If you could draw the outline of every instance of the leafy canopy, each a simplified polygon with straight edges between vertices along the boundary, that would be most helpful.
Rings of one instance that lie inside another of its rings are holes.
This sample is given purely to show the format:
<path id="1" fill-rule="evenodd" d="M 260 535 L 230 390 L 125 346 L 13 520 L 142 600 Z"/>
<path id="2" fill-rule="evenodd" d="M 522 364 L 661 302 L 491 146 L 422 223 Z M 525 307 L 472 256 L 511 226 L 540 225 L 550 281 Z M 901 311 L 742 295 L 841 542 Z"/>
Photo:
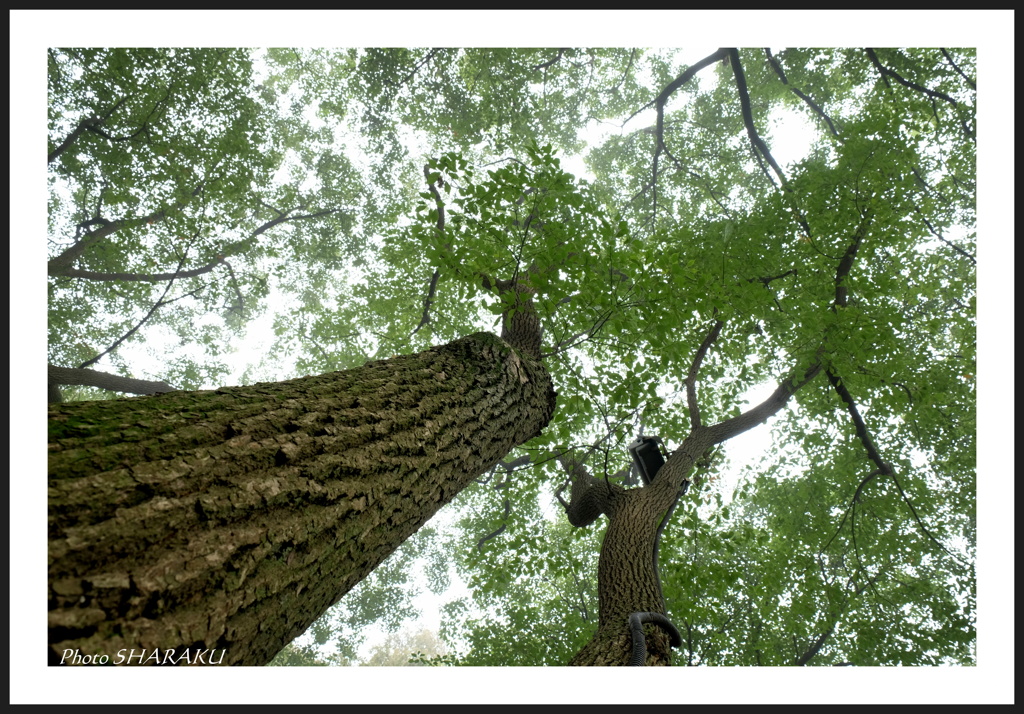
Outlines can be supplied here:
<path id="1" fill-rule="evenodd" d="M 511 303 L 494 288 L 495 280 L 526 280 L 544 328 L 544 359 L 559 388 L 559 408 L 550 427 L 521 451 L 530 462 L 462 495 L 462 523 L 441 537 L 470 593 L 451 605 L 443 633 L 466 664 L 563 664 L 596 625 L 595 564 L 601 533 L 571 531 L 551 504 L 564 475 L 553 455 L 574 448 L 598 476 L 628 480 L 624 446 L 642 430 L 678 445 L 691 426 L 686 394 L 693 357 L 713 324 L 723 325 L 694 384 L 705 424 L 739 415 L 745 395 L 821 359 L 855 401 L 876 452 L 899 477 L 876 477 L 864 436 L 837 386 L 820 376 L 770 423 L 772 447 L 739 473 L 730 468 L 729 444 L 709 459 L 661 538 L 661 574 L 670 616 L 686 629 L 685 664 L 747 664 L 820 664 L 965 664 L 974 662 L 975 53 L 960 49 L 745 49 L 688 75 L 680 52 L 631 49 L 448 49 L 206 50 L 53 49 L 49 54 L 50 249 L 49 361 L 75 367 L 102 355 L 101 367 L 125 373 L 144 369 L 132 343 L 155 346 L 162 334 L 190 348 L 144 368 L 181 388 L 212 386 L 229 371 L 223 358 L 266 311 L 274 334 L 242 379 L 286 377 L 344 368 L 492 328 Z M 806 154 L 778 151 L 772 134 L 799 114 L 816 132 Z M 564 158 L 584 150 L 588 179 L 566 171 Z M 622 128 L 589 145 L 582 136 L 602 122 Z M 400 568 L 365 587 L 397 586 Z M 122 349 L 105 350 L 141 321 Z M 82 278 L 71 269 L 122 278 Z M 211 267 L 190 278 L 182 270 Z"/>

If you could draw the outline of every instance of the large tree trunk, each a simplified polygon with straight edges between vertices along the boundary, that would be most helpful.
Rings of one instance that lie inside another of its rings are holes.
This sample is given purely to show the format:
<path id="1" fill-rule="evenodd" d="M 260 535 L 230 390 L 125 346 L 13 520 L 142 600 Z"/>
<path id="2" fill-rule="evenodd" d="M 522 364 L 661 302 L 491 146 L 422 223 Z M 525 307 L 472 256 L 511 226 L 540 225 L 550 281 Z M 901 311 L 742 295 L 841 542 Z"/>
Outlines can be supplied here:
<path id="1" fill-rule="evenodd" d="M 552 383 L 538 358 L 484 332 L 427 351 L 316 377 L 201 392 L 179 392 L 115 401 L 83 402 L 51 406 L 49 422 L 49 636 L 51 663 L 66 651 L 115 658 L 118 651 L 191 653 L 215 649 L 224 664 L 262 664 L 302 632 L 470 482 L 511 450 L 539 433 L 555 410 Z"/>

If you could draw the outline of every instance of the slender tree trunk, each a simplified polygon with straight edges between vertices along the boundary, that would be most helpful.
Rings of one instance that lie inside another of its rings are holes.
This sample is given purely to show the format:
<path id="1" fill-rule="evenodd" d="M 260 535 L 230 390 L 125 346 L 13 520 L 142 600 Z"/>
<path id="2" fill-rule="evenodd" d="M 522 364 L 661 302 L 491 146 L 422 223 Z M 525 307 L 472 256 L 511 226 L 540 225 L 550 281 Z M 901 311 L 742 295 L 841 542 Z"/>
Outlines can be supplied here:
<path id="1" fill-rule="evenodd" d="M 693 430 L 662 467 L 650 485 L 639 488 L 608 487 L 603 480 L 579 473 L 574 474 L 575 485 L 567 512 L 573 525 L 584 526 L 605 514 L 609 521 L 601 549 L 598 574 L 599 626 L 593 637 L 573 658 L 570 664 L 576 666 L 616 666 L 629 664 L 633 651 L 629 618 L 634 613 L 667 613 L 655 564 L 658 528 L 664 514 L 672 505 L 696 461 L 714 442 L 712 430 L 699 428 Z M 660 625 L 646 624 L 644 628 L 648 666 L 671 665 L 670 635 Z"/>
<path id="2" fill-rule="evenodd" d="M 703 426 L 696 392 L 695 381 L 706 352 L 719 336 L 723 323 L 717 320 L 710 328 L 693 359 L 687 379 L 687 403 L 691 421 L 691 431 L 669 457 L 649 485 L 639 489 L 628 489 L 591 476 L 580 466 L 567 465 L 572 483 L 570 502 L 566 504 L 559 494 L 571 525 L 584 528 L 605 513 L 609 521 L 599 560 L 599 593 L 600 625 L 594 636 L 571 661 L 572 665 L 618 665 L 633 663 L 630 616 L 638 612 L 665 616 L 665 607 L 656 565 L 659 525 L 678 497 L 684 482 L 701 456 L 711 448 L 763 423 L 784 407 L 793 394 L 811 381 L 823 369 L 818 357 L 808 367 L 783 379 L 769 397 L 736 416 L 709 426 Z M 646 665 L 671 665 L 670 637 L 662 623 L 645 626 Z M 860 239 L 856 238 L 846 256 L 855 255 Z M 845 274 L 841 265 L 836 281 L 839 286 Z M 846 295 L 837 287 L 837 302 Z"/>
<path id="3" fill-rule="evenodd" d="M 629 616 L 636 612 L 650 612 L 665 613 L 665 605 L 653 563 L 655 536 L 661 513 L 655 491 L 665 491 L 654 484 L 650 487 L 617 491 L 612 494 L 607 509 L 609 524 L 602 544 L 598 571 L 599 627 L 593 638 L 571 661 L 572 666 L 604 666 L 629 664 L 632 649 Z M 668 636 L 655 626 L 644 627 L 647 638 L 647 665 L 670 664 Z"/>
<path id="4" fill-rule="evenodd" d="M 593 637 L 569 663 L 575 666 L 616 666 L 629 664 L 632 654 L 632 643 L 629 619 L 633 613 L 653 612 L 665 614 L 666 608 L 654 563 L 656 535 L 661 516 L 674 500 L 673 486 L 667 481 L 656 482 L 647 487 L 635 489 L 617 489 L 609 491 L 603 510 L 608 516 L 609 522 L 601 548 L 598 572 L 599 626 Z M 672 664 L 669 635 L 657 625 L 645 625 L 647 666 Z"/>
<path id="5" fill-rule="evenodd" d="M 53 405 L 49 416 L 49 639 L 51 663 L 67 651 L 113 657 L 120 650 L 196 652 L 219 649 L 223 664 L 262 664 L 308 627 L 464 487 L 518 445 L 537 435 L 553 415 L 555 395 L 541 361 L 491 334 L 481 333 L 423 352 L 316 377 L 201 392 L 179 392 L 122 400 Z"/>

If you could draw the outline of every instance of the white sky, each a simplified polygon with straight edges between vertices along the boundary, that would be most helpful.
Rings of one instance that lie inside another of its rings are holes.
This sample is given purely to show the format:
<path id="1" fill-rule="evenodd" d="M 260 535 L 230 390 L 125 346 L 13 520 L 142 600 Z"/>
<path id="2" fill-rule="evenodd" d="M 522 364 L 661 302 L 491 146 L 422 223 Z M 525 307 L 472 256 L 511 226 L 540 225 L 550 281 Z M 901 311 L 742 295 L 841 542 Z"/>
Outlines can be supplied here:
<path id="1" fill-rule="evenodd" d="M 11 702 L 367 702 L 637 703 L 680 702 L 1008 703 L 1013 701 L 1013 475 L 1013 408 L 1005 396 L 1013 393 L 1013 334 L 1004 323 L 1013 324 L 1013 168 L 1003 157 L 1013 156 L 1013 13 L 1006 11 L 442 11 L 50 11 L 11 11 L 11 288 L 11 396 L 12 438 L 11 461 L 11 626 Z M 660 686 L 643 686 L 653 674 L 629 668 L 574 670 L 571 675 L 557 668 L 463 668 L 345 669 L 256 668 L 171 670 L 161 668 L 47 669 L 43 664 L 45 581 L 44 399 L 46 324 L 46 281 L 25 267 L 45 261 L 45 172 L 38 151 L 46 123 L 45 47 L 50 46 L 622 46 L 679 46 L 695 38 L 704 43 L 689 62 L 723 46 L 889 46 L 977 46 L 984 101 L 979 101 L 979 361 L 978 365 L 979 571 L 978 666 L 973 668 L 672 669 L 658 674 Z"/>

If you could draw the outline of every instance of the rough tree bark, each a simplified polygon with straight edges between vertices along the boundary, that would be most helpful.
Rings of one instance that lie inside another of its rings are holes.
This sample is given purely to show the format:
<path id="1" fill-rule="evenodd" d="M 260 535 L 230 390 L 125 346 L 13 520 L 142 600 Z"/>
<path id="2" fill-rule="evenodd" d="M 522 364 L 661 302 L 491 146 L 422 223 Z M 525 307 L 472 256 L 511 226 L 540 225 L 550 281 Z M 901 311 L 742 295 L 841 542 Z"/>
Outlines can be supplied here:
<path id="1" fill-rule="evenodd" d="M 283 382 L 119 400 L 53 405 L 49 417 L 49 649 L 52 663 L 66 650 L 113 656 L 120 650 L 224 651 L 223 664 L 262 664 L 303 631 L 464 487 L 518 445 L 538 434 L 554 413 L 555 395 L 548 375 L 538 357 L 495 336 L 482 332 L 421 353 L 368 364 L 361 368 Z"/>

